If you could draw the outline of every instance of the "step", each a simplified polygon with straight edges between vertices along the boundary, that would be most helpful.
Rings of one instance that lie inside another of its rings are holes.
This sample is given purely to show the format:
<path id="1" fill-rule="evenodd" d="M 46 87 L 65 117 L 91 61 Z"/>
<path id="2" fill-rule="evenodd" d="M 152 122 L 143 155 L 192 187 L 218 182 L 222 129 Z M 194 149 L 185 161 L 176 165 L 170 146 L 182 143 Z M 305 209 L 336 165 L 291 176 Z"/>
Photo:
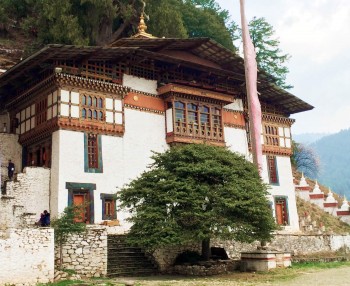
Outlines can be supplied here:
<path id="1" fill-rule="evenodd" d="M 123 266 L 127 267 L 132 266 L 149 266 L 154 267 L 151 261 L 147 260 L 137 261 L 129 261 L 111 260 L 107 260 L 108 266 Z"/>
<path id="2" fill-rule="evenodd" d="M 113 277 L 133 276 L 149 276 L 156 275 L 156 272 L 154 271 L 146 271 L 148 272 L 142 271 L 129 272 L 127 271 L 116 271 L 114 272 L 107 272 L 107 276 L 112 278 Z"/>

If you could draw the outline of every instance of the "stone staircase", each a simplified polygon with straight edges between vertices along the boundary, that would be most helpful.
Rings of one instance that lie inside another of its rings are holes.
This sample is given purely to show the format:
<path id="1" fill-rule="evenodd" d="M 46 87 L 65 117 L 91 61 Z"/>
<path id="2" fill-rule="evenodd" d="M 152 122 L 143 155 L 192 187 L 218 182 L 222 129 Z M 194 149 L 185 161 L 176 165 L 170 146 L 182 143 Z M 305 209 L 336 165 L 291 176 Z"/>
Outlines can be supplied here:
<path id="1" fill-rule="evenodd" d="M 147 276 L 157 274 L 158 270 L 156 265 L 145 253 L 141 248 L 131 246 L 126 243 L 126 235 L 108 235 L 108 248 L 107 271 L 107 277 L 134 276 Z"/>

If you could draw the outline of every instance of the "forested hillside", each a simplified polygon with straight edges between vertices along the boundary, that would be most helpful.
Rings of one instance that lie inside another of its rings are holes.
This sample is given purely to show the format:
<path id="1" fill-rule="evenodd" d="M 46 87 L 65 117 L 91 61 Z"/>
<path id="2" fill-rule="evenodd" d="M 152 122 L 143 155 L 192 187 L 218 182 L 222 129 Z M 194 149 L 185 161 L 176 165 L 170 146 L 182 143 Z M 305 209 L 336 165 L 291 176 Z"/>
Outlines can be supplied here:
<path id="1" fill-rule="evenodd" d="M 231 20 L 228 11 L 223 9 L 213 0 L 72 0 L 0 0 L 0 69 L 7 69 L 20 59 L 32 54 L 47 44 L 92 45 L 104 46 L 118 39 L 136 34 L 140 16 L 143 10 L 148 28 L 148 32 L 158 37 L 177 38 L 209 37 L 228 49 L 235 51 L 234 40 L 241 38 L 240 30 L 235 22 Z M 272 26 L 263 18 L 253 18 L 249 24 L 250 31 L 255 46 L 257 47 L 257 61 L 260 71 L 265 71 L 268 79 L 283 88 L 291 87 L 286 82 L 286 76 L 289 71 L 286 63 L 290 56 L 279 49 L 279 41 Z M 239 3 L 236 8 L 239 12 Z"/>
<path id="2" fill-rule="evenodd" d="M 322 138 L 311 145 L 319 156 L 321 164 L 321 170 L 318 176 L 318 180 L 323 184 L 332 188 L 332 190 L 340 195 L 345 195 L 350 199 L 350 128 Z"/>

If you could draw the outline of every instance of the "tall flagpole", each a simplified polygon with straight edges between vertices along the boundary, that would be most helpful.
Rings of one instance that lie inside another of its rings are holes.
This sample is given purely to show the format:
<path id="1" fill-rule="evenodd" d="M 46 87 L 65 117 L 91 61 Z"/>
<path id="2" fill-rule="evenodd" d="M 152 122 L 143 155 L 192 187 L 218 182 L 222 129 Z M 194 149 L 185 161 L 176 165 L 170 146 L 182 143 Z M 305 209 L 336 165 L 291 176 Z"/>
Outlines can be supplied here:
<path id="1" fill-rule="evenodd" d="M 244 55 L 245 74 L 248 105 L 249 122 L 250 130 L 251 143 L 252 147 L 253 163 L 257 166 L 260 176 L 262 169 L 262 157 L 261 134 L 262 129 L 261 116 L 261 108 L 258 96 L 257 89 L 257 69 L 256 56 L 253 44 L 250 37 L 248 28 L 245 16 L 244 4 L 244 0 L 240 0 L 241 24 L 242 28 L 242 32 Z"/>

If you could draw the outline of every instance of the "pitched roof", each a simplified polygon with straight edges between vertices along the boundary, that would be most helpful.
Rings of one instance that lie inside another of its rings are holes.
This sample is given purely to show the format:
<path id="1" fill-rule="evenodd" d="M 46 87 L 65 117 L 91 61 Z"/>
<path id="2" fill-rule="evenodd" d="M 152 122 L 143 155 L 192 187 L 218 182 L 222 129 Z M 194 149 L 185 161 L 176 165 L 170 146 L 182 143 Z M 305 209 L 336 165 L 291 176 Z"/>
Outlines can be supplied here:
<path id="1" fill-rule="evenodd" d="M 51 61 L 58 60 L 82 60 L 87 59 L 92 60 L 114 60 L 123 59 L 127 55 L 132 55 L 160 60 L 171 63 L 175 63 L 220 75 L 231 77 L 243 83 L 245 82 L 244 69 L 244 62 L 242 58 L 214 41 L 208 38 L 173 39 L 169 38 L 125 38 L 117 41 L 106 47 L 93 46 L 53 45 L 49 45 L 20 62 L 5 73 L 0 76 L 0 110 L 2 105 L 10 97 L 15 90 L 21 87 L 22 83 L 34 79 L 36 75 L 41 73 L 43 69 L 54 68 Z M 313 109 L 311 105 L 290 93 L 278 87 L 269 80 L 267 73 L 259 72 L 258 81 L 258 90 L 260 93 L 259 97 L 267 103 L 274 103 L 288 114 L 296 113 Z M 185 51 L 201 58 L 217 64 L 217 66 L 211 66 L 201 63 L 175 57 L 165 51 Z"/>

